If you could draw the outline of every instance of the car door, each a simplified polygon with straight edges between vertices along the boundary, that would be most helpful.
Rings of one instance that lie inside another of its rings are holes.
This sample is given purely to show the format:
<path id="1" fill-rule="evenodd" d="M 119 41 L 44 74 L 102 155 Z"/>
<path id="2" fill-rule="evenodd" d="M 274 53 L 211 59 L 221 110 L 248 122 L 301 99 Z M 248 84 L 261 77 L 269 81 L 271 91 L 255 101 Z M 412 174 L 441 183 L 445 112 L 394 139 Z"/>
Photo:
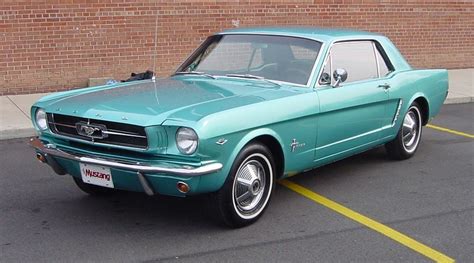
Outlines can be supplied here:
<path id="1" fill-rule="evenodd" d="M 325 163 L 338 159 L 369 147 L 377 142 L 380 138 L 381 130 L 383 130 L 386 106 L 389 98 L 388 93 L 389 84 L 386 79 L 381 79 L 376 52 L 376 47 L 374 41 L 364 40 L 362 41 L 347 41 L 335 43 L 331 48 L 321 75 L 320 79 L 320 86 L 317 90 L 320 103 L 320 114 L 318 120 L 318 132 L 315 156 L 316 162 Z M 336 87 L 333 73 L 336 69 L 345 69 L 347 73 L 347 80 Z M 327 85 L 321 85 L 324 81 Z"/>

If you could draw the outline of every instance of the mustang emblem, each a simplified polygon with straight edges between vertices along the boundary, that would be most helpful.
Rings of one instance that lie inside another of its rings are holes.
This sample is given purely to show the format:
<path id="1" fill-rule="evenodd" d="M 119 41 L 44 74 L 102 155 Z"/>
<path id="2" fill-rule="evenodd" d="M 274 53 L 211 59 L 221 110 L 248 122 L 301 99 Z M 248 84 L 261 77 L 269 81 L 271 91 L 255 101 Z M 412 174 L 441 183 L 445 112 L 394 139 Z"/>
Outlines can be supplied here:
<path id="1" fill-rule="evenodd" d="M 95 124 L 91 124 L 84 122 L 79 122 L 77 123 L 76 124 L 76 129 L 78 134 L 84 136 L 94 139 L 102 139 L 108 137 L 108 134 L 106 133 L 107 129 L 105 125 Z"/>
<path id="2" fill-rule="evenodd" d="M 86 135 L 91 136 L 92 136 L 95 131 L 99 131 L 101 130 L 95 127 L 83 126 L 81 126 L 82 131 L 84 131 Z"/>
<path id="3" fill-rule="evenodd" d="M 300 147 L 304 147 L 305 145 L 305 143 L 300 143 L 295 139 L 293 139 L 291 145 L 290 143 L 291 151 L 292 152 L 293 152 L 297 149 L 296 148 Z"/>

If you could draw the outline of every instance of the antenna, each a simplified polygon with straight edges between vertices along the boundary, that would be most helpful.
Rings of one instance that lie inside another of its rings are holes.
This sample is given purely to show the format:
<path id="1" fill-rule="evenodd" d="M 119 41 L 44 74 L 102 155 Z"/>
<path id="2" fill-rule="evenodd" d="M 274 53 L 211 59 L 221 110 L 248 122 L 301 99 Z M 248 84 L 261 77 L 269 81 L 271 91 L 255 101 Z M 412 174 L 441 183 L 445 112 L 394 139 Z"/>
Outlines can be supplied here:
<path id="1" fill-rule="evenodd" d="M 155 20 L 155 26 L 154 41 L 153 66 L 153 72 L 152 81 L 155 81 L 156 77 L 156 65 L 157 47 L 157 43 L 158 25 L 158 12 L 157 12 Z"/>

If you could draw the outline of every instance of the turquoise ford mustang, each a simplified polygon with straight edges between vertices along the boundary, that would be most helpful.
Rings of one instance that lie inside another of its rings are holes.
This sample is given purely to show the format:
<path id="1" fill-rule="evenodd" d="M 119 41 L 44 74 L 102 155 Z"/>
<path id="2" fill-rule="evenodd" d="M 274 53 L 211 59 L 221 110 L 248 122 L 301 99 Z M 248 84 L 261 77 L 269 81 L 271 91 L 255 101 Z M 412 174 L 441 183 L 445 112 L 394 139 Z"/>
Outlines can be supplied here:
<path id="1" fill-rule="evenodd" d="M 208 192 L 218 218 L 231 227 L 239 227 L 253 223 L 261 216 L 268 204 L 277 180 L 345 158 L 384 144 L 388 155 L 396 159 L 407 159 L 414 155 L 420 143 L 422 129 L 439 111 L 447 95 L 448 85 L 447 71 L 443 69 L 412 69 L 389 39 L 381 35 L 358 31 L 308 28 L 249 28 L 230 30 L 210 36 L 170 77 L 137 81 L 67 91 L 45 96 L 31 107 L 32 120 L 39 136 L 29 142 L 35 149 L 37 159 L 49 165 L 58 174 L 70 174 L 79 188 L 92 195 L 113 193 L 116 189 L 184 197 Z"/>

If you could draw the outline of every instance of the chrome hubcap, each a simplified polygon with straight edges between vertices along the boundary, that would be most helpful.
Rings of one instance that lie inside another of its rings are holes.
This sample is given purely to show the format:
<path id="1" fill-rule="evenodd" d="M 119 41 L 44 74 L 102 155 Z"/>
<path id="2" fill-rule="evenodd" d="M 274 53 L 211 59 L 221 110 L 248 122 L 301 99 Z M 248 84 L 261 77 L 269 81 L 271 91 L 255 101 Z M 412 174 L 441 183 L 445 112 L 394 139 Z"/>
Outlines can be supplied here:
<path id="1" fill-rule="evenodd" d="M 236 205 L 239 210 L 244 213 L 252 213 L 257 207 L 264 194 L 265 190 L 265 184 L 266 176 L 264 166 L 259 161 L 255 160 L 250 160 L 242 164 L 236 175 L 236 181 L 234 184 L 234 194 L 233 198 Z"/>
<path id="2" fill-rule="evenodd" d="M 411 151 L 415 149 L 418 143 L 419 135 L 421 126 L 420 125 L 420 118 L 418 113 L 416 109 L 410 109 L 410 110 L 406 115 L 403 122 L 402 134 L 403 138 L 403 142 L 404 146 L 407 151 Z"/>

